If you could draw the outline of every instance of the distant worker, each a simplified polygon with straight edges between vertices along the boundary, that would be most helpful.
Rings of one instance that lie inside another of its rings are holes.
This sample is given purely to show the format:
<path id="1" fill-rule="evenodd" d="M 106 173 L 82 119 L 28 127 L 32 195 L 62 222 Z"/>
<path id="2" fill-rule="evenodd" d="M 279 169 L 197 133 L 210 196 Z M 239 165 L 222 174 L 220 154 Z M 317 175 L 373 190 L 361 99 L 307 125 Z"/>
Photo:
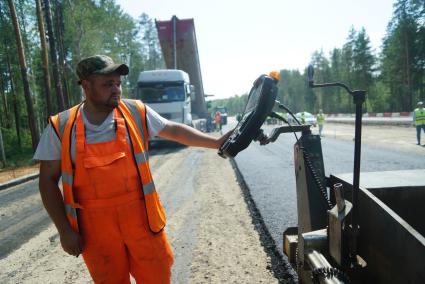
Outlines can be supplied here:
<path id="1" fill-rule="evenodd" d="M 216 129 L 219 131 L 221 131 L 222 127 L 221 113 L 218 111 L 216 111 L 215 115 L 215 119 Z"/>
<path id="2" fill-rule="evenodd" d="M 231 133 L 218 137 L 212 137 L 186 125 L 167 120 L 139 100 L 121 99 L 121 76 L 129 74 L 129 67 L 124 64 L 115 64 L 109 56 L 95 55 L 84 59 L 77 64 L 77 73 L 85 98 L 83 102 L 50 118 L 34 156 L 34 160 L 40 160 L 39 188 L 43 204 L 58 230 L 60 242 L 64 251 L 73 256 L 82 255 L 94 283 L 130 283 L 130 273 L 137 283 L 170 283 L 173 255 L 164 231 L 165 221 L 165 211 L 160 202 L 150 169 L 148 156 L 148 142 L 151 137 L 158 136 L 187 145 L 218 149 Z M 62 192 L 58 185 L 60 177 L 62 181 Z"/>
<path id="3" fill-rule="evenodd" d="M 415 124 L 417 133 L 417 145 L 421 145 L 420 141 L 421 139 L 421 130 L 423 130 L 425 134 L 425 110 L 423 106 L 423 102 L 421 101 L 420 100 L 417 104 L 418 107 L 414 110 L 413 115 L 413 120 Z"/>
<path id="4" fill-rule="evenodd" d="M 316 117 L 317 122 L 319 129 L 319 136 L 323 137 L 322 136 L 322 132 L 324 124 L 325 118 L 324 114 L 323 113 L 322 109 L 320 109 L 319 112 Z"/>

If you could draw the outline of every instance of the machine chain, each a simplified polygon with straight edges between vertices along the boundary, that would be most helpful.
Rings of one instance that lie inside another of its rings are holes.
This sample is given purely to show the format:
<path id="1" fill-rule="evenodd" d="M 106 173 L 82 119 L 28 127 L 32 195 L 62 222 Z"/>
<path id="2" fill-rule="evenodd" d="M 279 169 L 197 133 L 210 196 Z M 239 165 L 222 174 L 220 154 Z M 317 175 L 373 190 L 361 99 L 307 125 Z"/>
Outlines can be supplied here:
<path id="1" fill-rule="evenodd" d="M 347 284 L 350 283 L 349 280 L 348 276 L 342 271 L 336 268 L 332 267 L 320 267 L 322 268 L 317 268 L 312 271 L 312 279 L 314 283 L 319 284 L 320 282 L 320 277 L 327 278 L 331 278 L 335 277 L 342 282 Z"/>
<path id="2" fill-rule="evenodd" d="M 329 199 L 327 194 L 326 189 L 322 184 L 317 173 L 316 172 L 311 161 L 309 157 L 309 153 L 306 151 L 304 147 L 300 147 L 303 153 L 304 160 L 312 175 L 316 184 L 319 189 L 322 196 L 328 208 L 329 211 L 333 206 Z"/>
<path id="3" fill-rule="evenodd" d="M 312 276 L 314 284 L 315 283 L 320 283 L 320 277 L 329 278 L 327 279 L 335 277 L 341 282 L 346 284 L 350 283 L 350 281 L 347 275 L 342 271 L 337 268 L 333 267 L 320 267 L 322 268 L 317 268 L 312 271 Z"/>

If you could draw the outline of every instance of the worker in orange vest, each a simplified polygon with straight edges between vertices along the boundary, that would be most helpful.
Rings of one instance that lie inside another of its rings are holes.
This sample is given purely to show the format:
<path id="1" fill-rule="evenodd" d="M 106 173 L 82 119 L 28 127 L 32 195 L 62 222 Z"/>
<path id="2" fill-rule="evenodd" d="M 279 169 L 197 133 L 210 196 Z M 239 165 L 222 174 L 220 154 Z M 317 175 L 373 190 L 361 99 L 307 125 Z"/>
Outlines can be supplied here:
<path id="1" fill-rule="evenodd" d="M 61 244 L 64 251 L 73 256 L 82 256 L 95 283 L 130 283 L 130 273 L 138 283 L 169 283 L 173 256 L 164 231 L 165 221 L 165 213 L 158 196 L 149 166 L 148 151 L 149 137 L 158 136 L 191 146 L 197 146 L 216 149 L 226 140 L 230 132 L 218 138 L 212 137 L 185 125 L 167 120 L 138 100 L 129 100 L 121 99 L 121 75 L 128 75 L 129 69 L 126 64 L 115 64 L 111 58 L 103 55 L 96 55 L 84 59 L 78 63 L 76 71 L 85 96 L 85 101 L 67 110 L 49 118 L 49 123 L 44 131 L 34 156 L 34 160 L 40 160 L 39 188 L 43 204 L 58 230 Z M 63 195 L 57 185 L 61 176 L 62 177 Z"/>
<path id="2" fill-rule="evenodd" d="M 216 111 L 215 116 L 215 121 L 216 129 L 219 131 L 221 131 L 222 127 L 221 118 L 221 113 L 218 111 Z"/>

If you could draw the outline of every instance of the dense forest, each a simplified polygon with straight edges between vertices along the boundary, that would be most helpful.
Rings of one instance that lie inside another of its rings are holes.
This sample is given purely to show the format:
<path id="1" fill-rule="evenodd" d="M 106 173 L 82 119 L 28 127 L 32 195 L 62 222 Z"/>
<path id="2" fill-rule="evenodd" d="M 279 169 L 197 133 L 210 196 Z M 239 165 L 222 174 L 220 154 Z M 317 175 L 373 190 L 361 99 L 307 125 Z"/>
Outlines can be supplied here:
<path id="1" fill-rule="evenodd" d="M 75 66 L 82 58 L 96 54 L 107 54 L 115 60 L 126 63 L 130 68 L 130 75 L 123 78 L 123 97 L 129 96 L 136 83 L 140 71 L 165 67 L 156 33 L 155 22 L 145 13 L 134 19 L 127 14 L 112 0 L 97 1 L 83 0 L 73 1 L 51 0 L 1 0 L 0 5 L 0 86 L 0 143 L 3 142 L 6 157 L 1 156 L 4 164 L 5 157 L 8 167 L 28 162 L 38 142 L 39 136 L 46 125 L 48 116 L 63 110 L 81 101 L 82 95 L 75 72 Z"/>
<path id="2" fill-rule="evenodd" d="M 73 1 L 53 0 L 1 0 L 0 5 L 0 142 L 2 166 L 15 166 L 29 161 L 38 142 L 39 136 L 47 122 L 46 118 L 81 101 L 82 94 L 77 82 L 75 66 L 82 58 L 95 54 L 107 54 L 115 60 L 126 63 L 130 68 L 130 74 L 123 80 L 123 97 L 129 96 L 135 87 L 139 71 L 165 68 L 156 32 L 155 21 L 144 13 L 135 19 L 123 12 L 114 0 L 77 0 Z M 348 37 L 344 45 L 329 52 L 321 50 L 312 52 L 311 64 L 315 66 L 315 82 L 342 81 L 356 89 L 363 89 L 367 91 L 366 111 L 372 112 L 391 111 L 411 111 L 417 101 L 425 99 L 425 2 L 421 0 L 397 0 L 394 6 L 393 14 L 379 53 L 372 50 L 366 29 L 348 31 Z M 316 90 L 312 92 L 306 85 L 305 70 L 281 70 L 281 79 L 278 98 L 294 111 L 304 110 L 314 112 L 321 108 L 327 113 L 353 111 L 352 99 L 339 89 Z M 248 94 L 241 94 L 228 99 L 211 101 L 208 106 L 227 105 L 230 114 L 242 113 Z"/>

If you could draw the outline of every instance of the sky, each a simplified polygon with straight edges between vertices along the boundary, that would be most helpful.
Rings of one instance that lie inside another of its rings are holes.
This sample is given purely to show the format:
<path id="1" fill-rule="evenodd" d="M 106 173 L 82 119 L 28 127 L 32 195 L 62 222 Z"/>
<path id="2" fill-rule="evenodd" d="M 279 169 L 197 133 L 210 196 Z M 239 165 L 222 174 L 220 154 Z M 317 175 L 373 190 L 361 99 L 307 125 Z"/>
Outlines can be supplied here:
<path id="1" fill-rule="evenodd" d="M 357 31 L 364 27 L 374 50 L 377 54 L 380 50 L 387 26 L 392 16 L 394 0 L 232 0 L 116 0 L 123 10 L 135 19 L 143 13 L 148 14 L 150 18 L 162 21 L 169 20 L 174 14 L 180 19 L 194 18 L 194 21 L 204 90 L 205 94 L 214 95 L 211 99 L 219 99 L 248 93 L 255 79 L 262 74 L 267 74 L 271 71 L 285 69 L 297 69 L 302 72 L 310 61 L 313 52 L 323 50 L 327 57 L 332 48 L 341 48 L 346 41 L 349 31 L 353 27 Z"/>

